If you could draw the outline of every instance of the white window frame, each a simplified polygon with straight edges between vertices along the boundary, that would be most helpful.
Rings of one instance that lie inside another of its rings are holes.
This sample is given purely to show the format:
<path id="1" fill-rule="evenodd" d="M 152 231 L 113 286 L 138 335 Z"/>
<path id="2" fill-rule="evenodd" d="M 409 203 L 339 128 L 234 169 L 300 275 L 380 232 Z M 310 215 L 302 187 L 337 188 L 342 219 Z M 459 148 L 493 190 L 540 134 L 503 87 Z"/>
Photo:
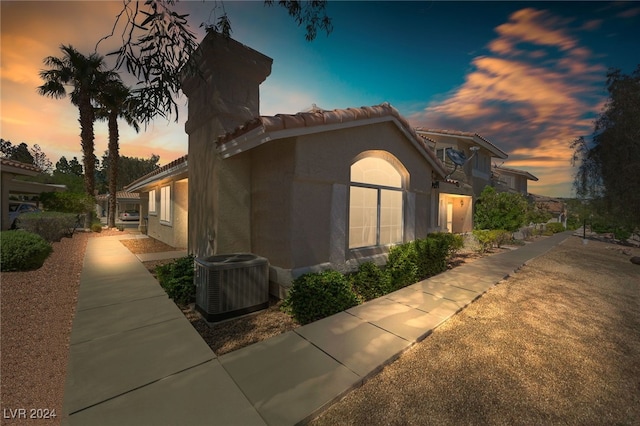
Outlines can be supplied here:
<path id="1" fill-rule="evenodd" d="M 156 191 L 157 190 L 153 189 L 149 191 L 148 210 L 148 214 L 153 215 L 157 215 L 157 208 Z"/>
<path id="2" fill-rule="evenodd" d="M 381 200 L 383 192 L 392 192 L 401 193 L 400 229 L 400 237 L 399 241 L 392 242 L 389 244 L 396 244 L 404 242 L 404 225 L 405 203 L 403 184 L 399 187 L 392 187 L 383 185 L 351 181 L 350 184 L 350 188 L 362 188 L 375 190 L 377 194 L 376 212 L 375 241 L 374 245 L 353 246 L 350 237 L 347 242 L 349 250 L 353 250 L 388 245 L 388 243 L 381 244 L 381 236 L 382 204 Z M 349 202 L 349 233 L 351 233 L 351 223 L 352 219 L 351 212 L 351 199 Z M 387 160 L 379 157 L 380 160 L 384 161 L 393 166 L 393 164 Z M 402 176 L 399 171 L 398 170 L 398 175 Z M 352 191 L 349 191 L 351 197 Z M 359 161 L 363 159 L 362 157 Z"/>
<path id="3" fill-rule="evenodd" d="M 171 225 L 172 221 L 172 206 L 171 191 L 172 193 L 171 185 L 167 185 L 160 188 L 160 213 L 159 211 L 160 218 L 160 222 L 163 224 Z"/>

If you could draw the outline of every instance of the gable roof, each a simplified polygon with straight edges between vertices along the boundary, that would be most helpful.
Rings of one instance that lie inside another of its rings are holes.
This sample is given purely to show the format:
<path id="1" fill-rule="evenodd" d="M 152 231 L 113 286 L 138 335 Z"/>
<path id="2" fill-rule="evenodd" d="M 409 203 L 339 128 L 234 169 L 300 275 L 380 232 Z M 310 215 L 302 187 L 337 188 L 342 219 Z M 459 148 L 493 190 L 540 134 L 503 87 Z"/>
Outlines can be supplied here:
<path id="1" fill-rule="evenodd" d="M 503 159 L 507 159 L 508 154 L 499 148 L 488 140 L 477 133 L 468 132 L 453 130 L 423 128 L 416 128 L 416 133 L 422 136 L 428 137 L 430 135 L 454 136 L 472 140 L 479 145 L 490 151 L 496 157 Z"/>
<path id="2" fill-rule="evenodd" d="M 124 190 L 130 192 L 138 191 L 144 187 L 155 182 L 187 173 L 188 169 L 187 154 L 143 176 L 124 187 Z"/>
<path id="3" fill-rule="evenodd" d="M 284 138 L 386 122 L 392 122 L 422 154 L 441 177 L 446 176 L 447 172 L 444 166 L 427 143 L 424 138 L 419 136 L 397 109 L 386 102 L 379 105 L 356 108 L 325 110 L 317 108 L 307 112 L 300 112 L 296 114 L 278 114 L 274 116 L 261 116 L 253 119 L 222 136 L 218 137 L 216 142 L 222 158 L 227 158 L 256 147 L 267 142 Z"/>
<path id="4" fill-rule="evenodd" d="M 499 173 L 501 172 L 505 172 L 508 174 L 513 174 L 523 176 L 527 178 L 529 180 L 538 181 L 539 179 L 535 176 L 528 172 L 523 170 L 508 168 L 501 166 L 495 165 L 493 169 Z"/>

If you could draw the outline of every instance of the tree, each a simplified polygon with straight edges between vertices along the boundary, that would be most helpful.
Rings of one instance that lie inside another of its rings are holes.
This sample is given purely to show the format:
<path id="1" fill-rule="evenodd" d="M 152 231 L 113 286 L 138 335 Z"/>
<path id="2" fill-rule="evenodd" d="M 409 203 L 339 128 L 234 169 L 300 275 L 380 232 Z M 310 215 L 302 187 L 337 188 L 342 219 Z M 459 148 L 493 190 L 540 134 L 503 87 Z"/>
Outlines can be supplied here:
<path id="1" fill-rule="evenodd" d="M 104 87 L 98 98 L 100 105 L 98 112 L 99 118 L 106 118 L 108 122 L 109 139 L 108 152 L 109 164 L 110 164 L 108 180 L 110 197 L 109 198 L 109 206 L 108 227 L 112 228 L 115 227 L 116 198 L 117 186 L 119 155 L 119 141 L 118 118 L 122 118 L 138 132 L 139 128 L 136 118 L 136 100 L 132 97 L 130 89 L 123 84 L 120 80 L 110 80 Z"/>
<path id="2" fill-rule="evenodd" d="M 66 86 L 72 86 L 70 96 L 71 102 L 78 107 L 81 130 L 81 144 L 83 152 L 83 156 L 85 191 L 89 197 L 94 197 L 95 179 L 94 127 L 95 115 L 93 103 L 97 94 L 106 81 L 113 79 L 116 73 L 112 71 L 106 71 L 103 57 L 95 53 L 87 57 L 80 53 L 70 45 L 68 46 L 62 45 L 60 48 L 63 54 L 60 58 L 52 56 L 45 58 L 44 63 L 49 69 L 40 72 L 40 77 L 46 82 L 37 89 L 41 95 L 59 99 L 67 96 Z M 85 220 L 85 227 L 89 227 L 91 222 L 91 211 L 88 211 Z"/>
<path id="3" fill-rule="evenodd" d="M 631 230 L 640 223 L 640 119 L 640 65 L 628 76 L 617 69 L 609 69 L 606 84 L 609 96 L 604 108 L 595 122 L 594 129 L 590 144 L 583 136 L 572 142 L 571 147 L 574 151 L 572 163 L 578 166 L 574 182 L 577 194 L 583 198 L 601 198 L 612 219 L 623 223 Z"/>
<path id="4" fill-rule="evenodd" d="M 174 9 L 178 0 L 146 0 L 142 6 L 138 1 L 123 0 L 123 8 L 116 17 L 111 33 L 102 38 L 96 46 L 96 50 L 102 41 L 114 36 L 116 30 L 120 25 L 122 44 L 119 49 L 109 54 L 116 56 L 116 70 L 125 67 L 127 71 L 136 77 L 141 84 L 133 91 L 145 108 L 141 120 L 147 123 L 157 115 L 168 119 L 175 114 L 175 119 L 178 120 L 178 106 L 175 98 L 179 92 L 182 72 L 193 73 L 197 71 L 189 66 L 189 58 L 195 53 L 198 46 L 195 33 L 191 29 L 188 22 L 189 14 L 178 14 Z M 333 29 L 331 20 L 326 14 L 326 0 L 278 0 L 277 5 L 285 8 L 298 25 L 305 27 L 307 41 L 315 40 L 318 30 L 324 30 L 328 35 Z M 212 13 L 214 22 L 202 23 L 207 31 L 216 31 L 229 38 L 231 31 L 231 24 L 221 1 L 215 0 Z M 276 3 L 272 0 L 265 0 L 265 6 L 271 6 Z M 222 12 L 217 18 L 215 13 L 219 8 Z"/>
<path id="5" fill-rule="evenodd" d="M 525 223 L 528 209 L 528 204 L 524 196 L 520 194 L 503 192 L 499 194 L 492 186 L 486 186 L 483 190 L 475 205 L 474 222 L 474 228 L 479 230 L 486 229 L 502 229 L 512 232 L 516 231 Z"/>
<path id="6" fill-rule="evenodd" d="M 33 160 L 33 164 L 40 169 L 45 173 L 50 174 L 52 170 L 52 162 L 51 162 L 38 144 L 34 144 L 34 146 L 30 150 Z"/>
<path id="7" fill-rule="evenodd" d="M 76 156 L 70 161 L 68 161 L 65 156 L 62 156 L 56 164 L 55 168 L 54 173 L 67 174 L 74 175 L 80 177 L 83 175 L 83 169 Z"/>
<path id="8" fill-rule="evenodd" d="M 127 185 L 139 178 L 159 168 L 159 164 L 160 157 L 153 153 L 149 159 L 134 157 L 120 156 L 118 163 L 117 185 L 116 190 L 120 191 Z M 102 158 L 102 164 L 103 172 L 109 175 L 110 169 L 109 152 L 106 150 Z"/>

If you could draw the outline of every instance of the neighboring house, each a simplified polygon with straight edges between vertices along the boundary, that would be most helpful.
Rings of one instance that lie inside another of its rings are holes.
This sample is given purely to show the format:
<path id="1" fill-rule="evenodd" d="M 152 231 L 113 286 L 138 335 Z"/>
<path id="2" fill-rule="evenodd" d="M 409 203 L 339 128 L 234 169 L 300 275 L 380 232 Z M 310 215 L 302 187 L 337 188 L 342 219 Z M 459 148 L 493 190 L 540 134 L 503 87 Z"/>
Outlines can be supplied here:
<path id="1" fill-rule="evenodd" d="M 498 192 L 504 192 L 519 193 L 526 197 L 528 194 L 528 180 L 538 181 L 537 177 L 526 171 L 494 165 L 491 178 L 492 186 L 494 186 Z"/>
<path id="2" fill-rule="evenodd" d="M 567 214 L 567 207 L 564 201 L 560 199 L 532 194 L 529 194 L 529 199 L 533 201 L 537 207 L 551 214 L 552 218 L 549 222 L 557 222 L 562 223 L 566 228 Z"/>
<path id="3" fill-rule="evenodd" d="M 116 191 L 116 210 L 115 217 L 117 222 L 119 219 L 122 212 L 129 211 L 140 211 L 140 196 L 138 193 L 123 191 Z M 96 210 L 99 217 L 108 217 L 109 202 L 109 194 L 101 194 L 96 196 L 96 204 L 97 202 Z"/>
<path id="4" fill-rule="evenodd" d="M 183 91 L 189 98 L 189 116 L 185 127 L 189 136 L 189 225 L 188 251 L 199 257 L 220 253 L 251 252 L 267 258 L 270 264 L 271 293 L 282 297 L 294 278 L 304 273 L 329 268 L 346 270 L 365 260 L 377 260 L 384 256 L 391 245 L 423 237 L 437 228 L 436 193 L 433 180 L 443 180 L 446 172 L 434 152 L 390 104 L 328 111 L 318 109 L 293 115 L 259 116 L 259 85 L 270 73 L 271 59 L 233 40 L 210 32 L 199 48 L 199 65 L 201 73 L 184 79 Z"/>
<path id="5" fill-rule="evenodd" d="M 183 156 L 134 181 L 124 188 L 127 192 L 134 192 L 139 194 L 140 212 L 140 220 L 139 229 L 148 235 L 173 247 L 185 249 L 188 245 L 187 237 L 188 207 L 189 194 L 188 185 L 188 169 L 187 156 Z"/>
<path id="6" fill-rule="evenodd" d="M 59 192 L 66 191 L 65 185 L 54 185 L 23 181 L 13 178 L 21 176 L 35 176 L 43 172 L 37 167 L 32 165 L 3 158 L 0 158 L 1 193 L 0 200 L 1 222 L 1 229 L 4 230 L 10 229 L 11 223 L 9 216 L 9 195 L 38 195 L 43 192 Z"/>
<path id="7" fill-rule="evenodd" d="M 507 154 L 488 140 L 476 133 L 448 130 L 417 128 L 416 133 L 427 140 L 439 160 L 443 162 L 448 174 L 448 179 L 438 182 L 439 197 L 438 202 L 438 227 L 440 231 L 457 233 L 470 232 L 473 228 L 473 208 L 474 202 L 480 195 L 484 187 L 491 184 L 491 158 L 507 159 Z M 452 149 L 463 152 L 467 159 L 466 165 L 457 168 L 447 154 L 447 149 Z"/>

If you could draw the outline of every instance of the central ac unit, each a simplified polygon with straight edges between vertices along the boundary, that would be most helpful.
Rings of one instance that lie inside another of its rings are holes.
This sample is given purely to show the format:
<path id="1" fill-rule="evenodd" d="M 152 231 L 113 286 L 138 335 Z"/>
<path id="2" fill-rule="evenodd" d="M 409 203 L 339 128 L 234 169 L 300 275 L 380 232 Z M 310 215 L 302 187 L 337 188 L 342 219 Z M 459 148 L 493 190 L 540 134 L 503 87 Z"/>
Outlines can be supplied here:
<path id="1" fill-rule="evenodd" d="M 195 283 L 196 287 L 196 308 L 204 317 L 207 321 L 216 322 L 264 309 L 269 306 L 268 259 L 249 253 L 238 253 L 236 254 L 225 254 L 196 259 Z"/>

